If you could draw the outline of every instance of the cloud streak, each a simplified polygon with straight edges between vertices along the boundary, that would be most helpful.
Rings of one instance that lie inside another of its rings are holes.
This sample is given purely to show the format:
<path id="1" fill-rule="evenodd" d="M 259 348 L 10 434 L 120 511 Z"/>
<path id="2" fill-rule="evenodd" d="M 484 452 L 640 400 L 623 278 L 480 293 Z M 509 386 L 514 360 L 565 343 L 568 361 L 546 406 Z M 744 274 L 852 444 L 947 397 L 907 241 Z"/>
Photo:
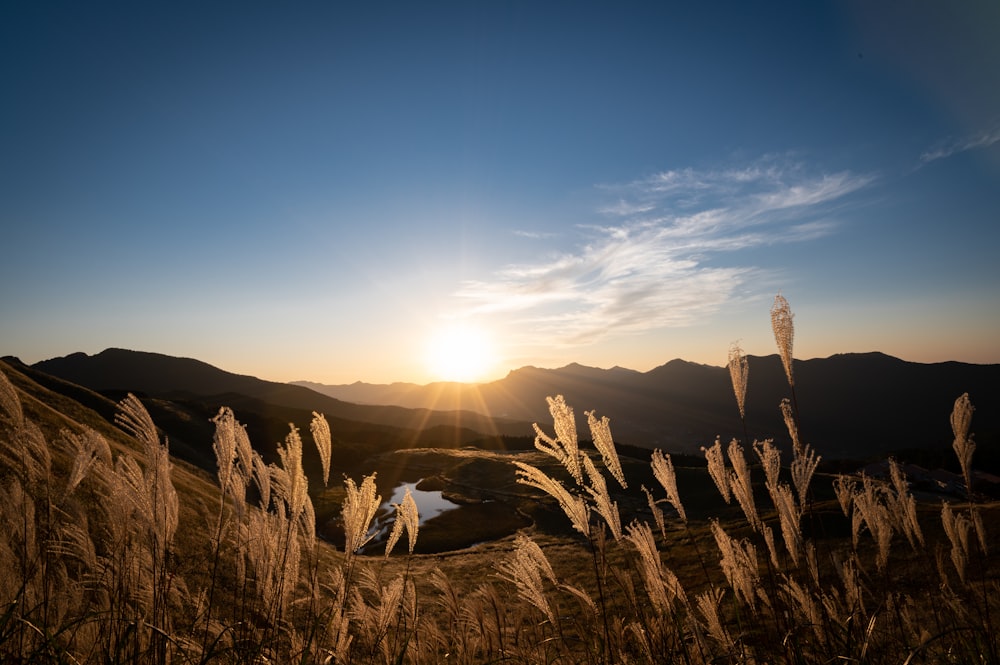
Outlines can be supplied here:
<path id="1" fill-rule="evenodd" d="M 947 158 L 956 154 L 971 150 L 989 147 L 1000 141 L 1000 127 L 993 128 L 960 138 L 947 141 L 921 154 L 919 160 L 922 165 L 937 160 Z"/>
<path id="2" fill-rule="evenodd" d="M 517 236 L 536 240 L 554 238 L 556 234 L 549 232 L 530 231 L 530 230 L 515 229 L 512 233 Z"/>
<path id="3" fill-rule="evenodd" d="M 577 244 L 538 261 L 507 266 L 488 280 L 464 282 L 456 294 L 467 306 L 466 314 L 484 316 L 501 314 L 548 344 L 585 345 L 613 336 L 694 324 L 722 309 L 749 280 L 764 273 L 762 269 L 733 260 L 742 251 L 769 245 L 810 241 L 835 232 L 836 224 L 830 217 L 846 196 L 867 186 L 873 177 L 850 173 L 808 174 L 801 165 L 770 158 L 740 169 L 707 171 L 691 169 L 663 172 L 631 183 L 603 188 L 617 200 L 599 211 L 610 223 L 578 227 Z"/>

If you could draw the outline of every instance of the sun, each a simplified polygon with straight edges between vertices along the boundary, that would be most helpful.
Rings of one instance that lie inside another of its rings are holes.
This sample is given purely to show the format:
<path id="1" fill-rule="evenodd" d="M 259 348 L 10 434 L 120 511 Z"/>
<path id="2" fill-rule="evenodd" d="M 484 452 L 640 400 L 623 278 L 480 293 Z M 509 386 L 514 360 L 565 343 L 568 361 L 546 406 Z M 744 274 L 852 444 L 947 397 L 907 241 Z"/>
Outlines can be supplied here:
<path id="1" fill-rule="evenodd" d="M 485 379 L 496 363 L 496 351 L 490 335 L 482 329 L 472 325 L 453 325 L 437 331 L 430 337 L 427 344 L 426 359 L 429 372 L 438 380 L 464 382 L 472 382 Z"/>

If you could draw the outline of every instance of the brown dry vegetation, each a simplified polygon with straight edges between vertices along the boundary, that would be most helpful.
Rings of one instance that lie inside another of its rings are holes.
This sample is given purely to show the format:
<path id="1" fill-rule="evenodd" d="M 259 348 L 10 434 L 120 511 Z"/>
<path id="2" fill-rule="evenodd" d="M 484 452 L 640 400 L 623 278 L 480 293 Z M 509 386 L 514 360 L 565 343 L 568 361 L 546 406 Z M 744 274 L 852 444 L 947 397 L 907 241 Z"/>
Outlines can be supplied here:
<path id="1" fill-rule="evenodd" d="M 656 451 L 648 461 L 618 458 L 606 419 L 587 414 L 592 446 L 582 447 L 571 408 L 558 396 L 549 401 L 553 430 L 537 426 L 536 451 L 503 453 L 471 449 L 398 451 L 377 460 L 380 477 L 307 479 L 302 469 L 303 437 L 291 426 L 274 464 L 265 464 L 228 408 L 218 412 L 213 447 L 219 470 L 216 478 L 174 461 L 142 402 L 130 396 L 119 405 L 119 428 L 95 424 L 80 404 L 45 390 L 10 367 L 0 367 L 0 655 L 4 662 L 140 663 L 998 663 L 997 536 L 986 528 L 1000 516 L 998 507 L 970 495 L 963 502 L 917 501 L 896 465 L 887 479 L 815 474 L 818 454 L 797 437 L 794 398 L 782 406 L 794 444 L 789 460 L 769 441 L 715 443 L 701 467 L 675 467 L 670 456 Z M 420 527 L 412 500 L 401 501 L 387 542 L 370 531 L 386 484 L 419 478 L 484 511 L 435 532 L 434 520 Z M 972 404 L 961 395 L 952 414 L 956 452 L 968 485 L 976 449 L 971 436 Z M 335 451 L 324 417 L 315 413 L 310 430 L 326 474 Z M 774 330 L 782 353 L 791 357 L 791 313 L 783 301 Z M 746 392 L 747 366 L 737 346 L 730 354 L 737 403 Z M 438 554 L 420 554 L 423 537 Z"/>

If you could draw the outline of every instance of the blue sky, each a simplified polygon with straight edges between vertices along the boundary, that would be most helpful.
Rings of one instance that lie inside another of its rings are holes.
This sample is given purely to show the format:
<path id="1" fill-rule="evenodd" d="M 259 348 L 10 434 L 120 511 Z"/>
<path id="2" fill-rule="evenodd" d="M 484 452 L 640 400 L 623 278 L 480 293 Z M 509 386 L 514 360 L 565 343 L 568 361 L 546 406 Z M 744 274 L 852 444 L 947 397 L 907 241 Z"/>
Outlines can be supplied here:
<path id="1" fill-rule="evenodd" d="M 0 277 L 0 353 L 30 361 L 113 346 L 194 357 L 230 370 L 277 380 L 425 382 L 446 374 L 427 354 L 433 339 L 455 325 L 485 335 L 477 378 L 497 378 L 524 364 L 554 368 L 571 362 L 647 370 L 676 357 L 721 366 L 734 340 L 752 355 L 773 353 L 768 309 L 779 290 L 796 312 L 796 357 L 879 350 L 912 361 L 1000 362 L 1000 13 L 997 2 L 931 3 L 797 2 L 753 3 L 60 3 L 6 2 L 0 8 L 0 220 L 4 238 Z"/>

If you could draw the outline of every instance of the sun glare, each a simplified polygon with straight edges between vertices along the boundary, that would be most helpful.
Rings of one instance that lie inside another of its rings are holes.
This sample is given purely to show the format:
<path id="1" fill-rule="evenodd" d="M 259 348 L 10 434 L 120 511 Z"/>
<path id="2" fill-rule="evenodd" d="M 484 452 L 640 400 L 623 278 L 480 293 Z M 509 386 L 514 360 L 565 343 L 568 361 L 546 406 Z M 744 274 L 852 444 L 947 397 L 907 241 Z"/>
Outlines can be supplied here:
<path id="1" fill-rule="evenodd" d="M 436 380 L 467 382 L 483 380 L 496 363 L 495 349 L 489 334 L 476 326 L 456 325 L 436 332 L 429 340 L 427 346 L 427 360 L 428 370 Z"/>

